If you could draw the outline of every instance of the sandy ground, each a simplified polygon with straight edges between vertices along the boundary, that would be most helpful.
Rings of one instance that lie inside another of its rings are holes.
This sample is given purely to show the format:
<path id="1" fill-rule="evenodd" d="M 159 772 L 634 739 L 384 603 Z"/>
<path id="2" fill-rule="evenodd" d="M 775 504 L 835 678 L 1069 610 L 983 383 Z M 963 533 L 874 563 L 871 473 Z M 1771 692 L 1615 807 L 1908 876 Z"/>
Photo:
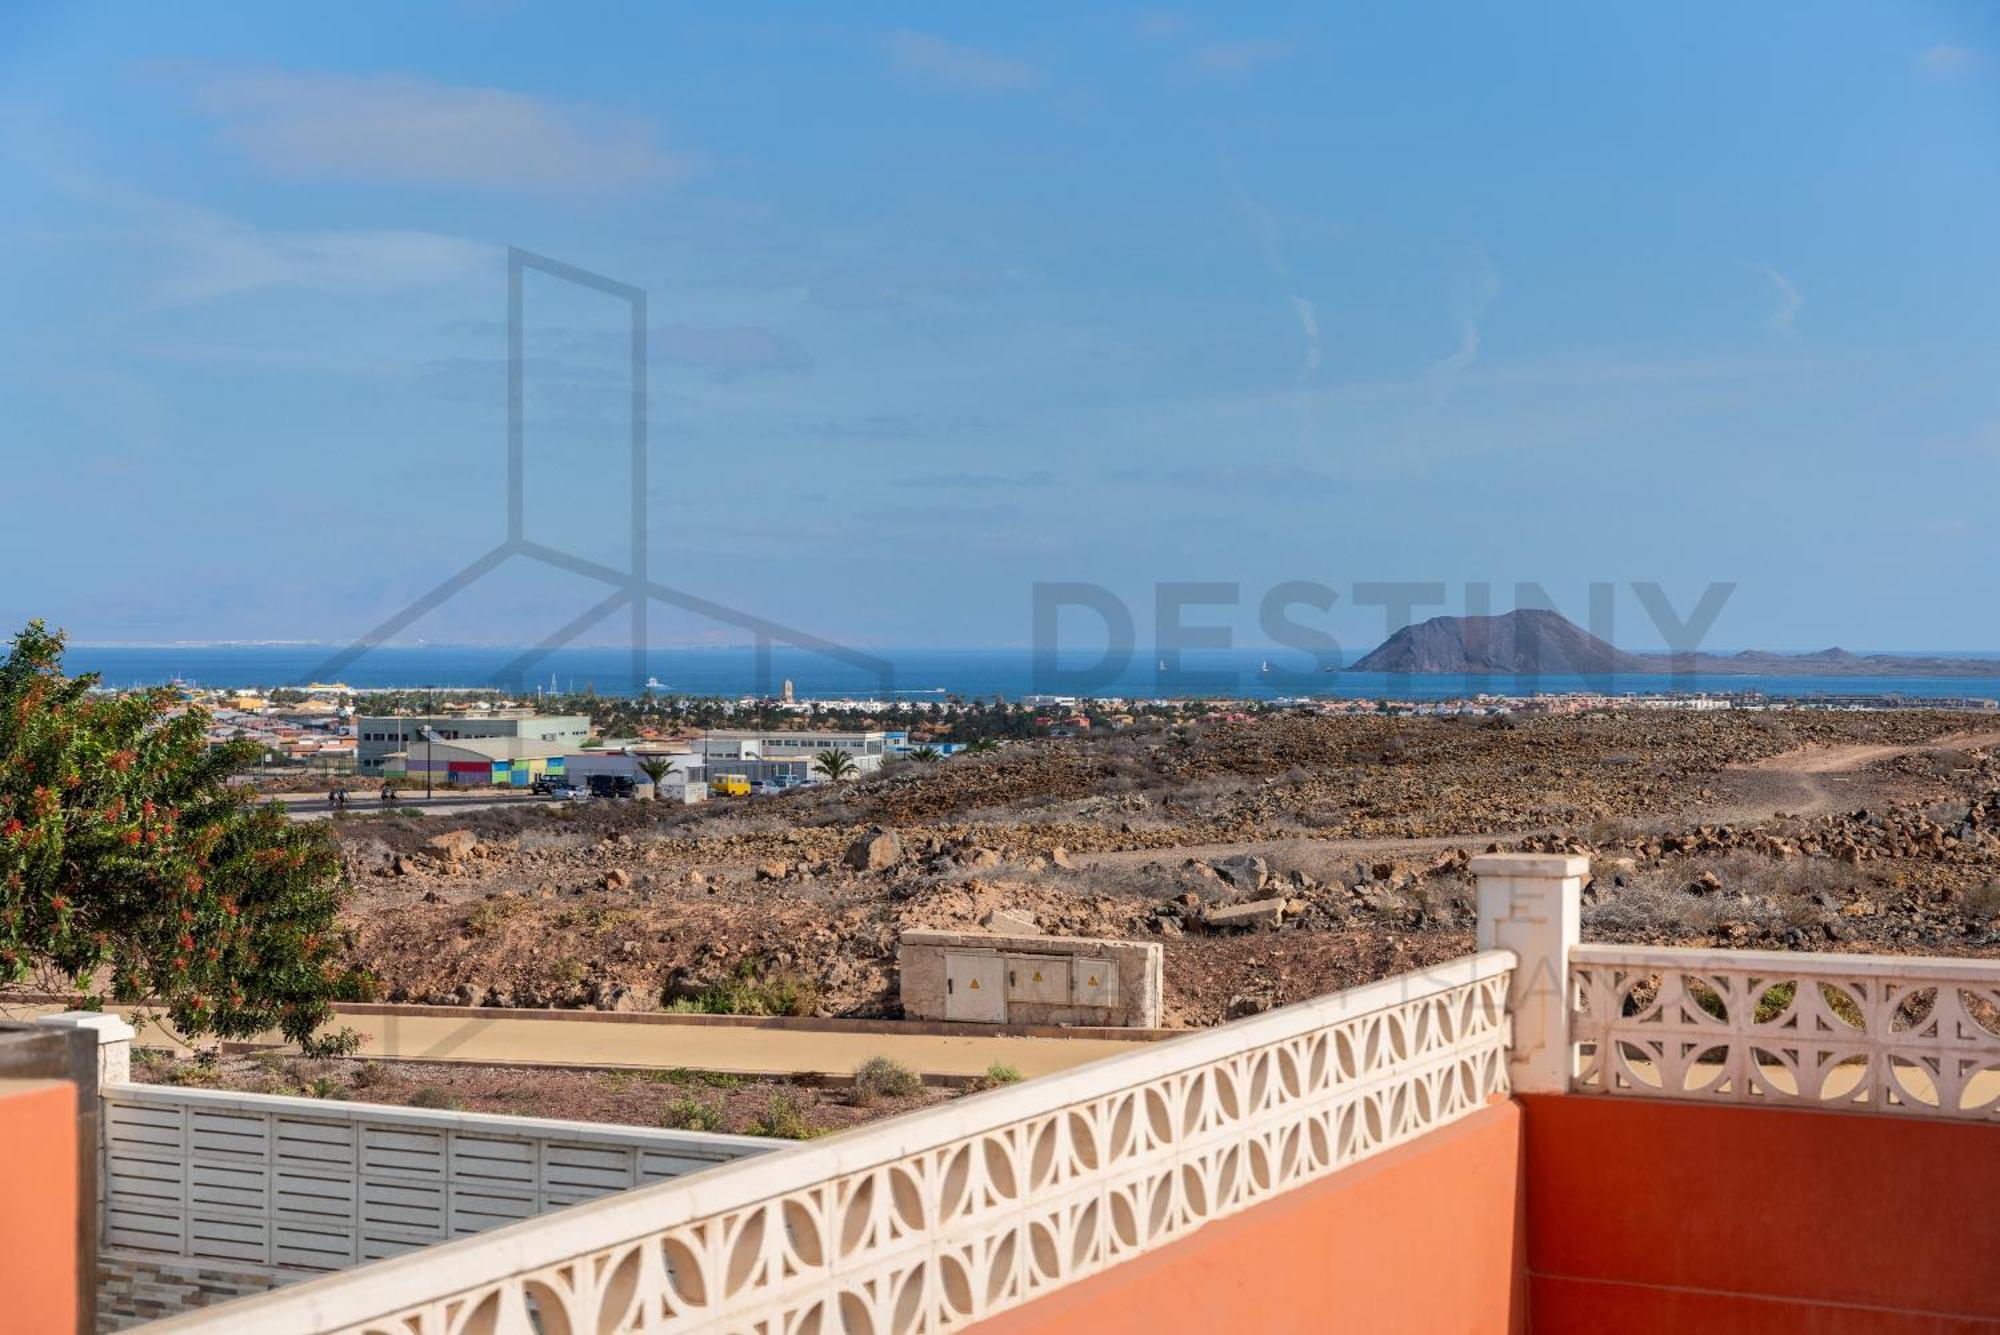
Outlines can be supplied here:
<path id="1" fill-rule="evenodd" d="M 689 1069 L 754 1076 L 845 1078 L 864 1061 L 883 1056 L 928 1077 L 978 1078 L 996 1064 L 1013 1068 L 1025 1076 L 1048 1074 L 1132 1049 L 1153 1036 L 1136 1032 L 1131 1038 L 1029 1037 L 1003 1035 L 846 1032 L 706 1024 L 662 1016 L 638 1022 L 569 1011 L 557 1017 L 469 1015 L 444 1007 L 419 1015 L 340 1012 L 328 1027 L 353 1029 L 362 1039 L 361 1052 L 371 1059 L 467 1063 L 491 1066 L 564 1066 L 600 1069 Z M 161 1023 L 148 1022 L 138 1044 L 186 1053 L 189 1047 Z M 26 1021 L 63 1009 L 55 1004 L 7 1007 L 7 1018 Z M 131 1007 L 107 1007 L 131 1019 Z M 275 1033 L 256 1041 L 282 1045 Z"/>

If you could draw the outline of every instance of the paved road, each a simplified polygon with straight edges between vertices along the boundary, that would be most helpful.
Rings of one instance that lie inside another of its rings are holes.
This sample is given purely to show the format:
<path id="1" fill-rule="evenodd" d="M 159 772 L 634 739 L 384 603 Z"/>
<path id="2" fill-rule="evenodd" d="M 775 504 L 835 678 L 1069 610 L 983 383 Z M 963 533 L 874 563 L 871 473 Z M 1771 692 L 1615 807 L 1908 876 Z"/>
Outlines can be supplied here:
<path id="1" fill-rule="evenodd" d="M 1132 1039 L 880 1032 L 836 1032 L 646 1019 L 568 1018 L 462 1015 L 440 1008 L 423 1016 L 340 1013 L 330 1028 L 349 1027 L 364 1035 L 361 1057 L 499 1065 L 689 1069 L 753 1075 L 815 1074 L 844 1077 L 869 1058 L 885 1055 L 926 1076 L 962 1077 L 983 1075 L 995 1062 L 1014 1067 L 1027 1077 L 1053 1073 L 1127 1050 L 1153 1036 L 1137 1031 Z M 140 1033 L 140 1045 L 185 1048 L 172 1034 L 150 1028 Z M 55 1005 L 8 1006 L 6 1018 L 23 1020 L 62 1009 Z"/>
<path id="2" fill-rule="evenodd" d="M 437 793 L 427 800 L 421 791 L 400 790 L 396 802 L 386 805 L 378 800 L 375 787 L 357 787 L 352 789 L 347 811 L 352 814 L 378 813 L 387 810 L 414 809 L 424 815 L 449 815 L 536 803 L 546 803 L 554 800 L 525 792 Z M 310 793 L 271 794 L 271 799 L 283 804 L 293 820 L 325 819 L 334 809 L 326 794 Z"/>

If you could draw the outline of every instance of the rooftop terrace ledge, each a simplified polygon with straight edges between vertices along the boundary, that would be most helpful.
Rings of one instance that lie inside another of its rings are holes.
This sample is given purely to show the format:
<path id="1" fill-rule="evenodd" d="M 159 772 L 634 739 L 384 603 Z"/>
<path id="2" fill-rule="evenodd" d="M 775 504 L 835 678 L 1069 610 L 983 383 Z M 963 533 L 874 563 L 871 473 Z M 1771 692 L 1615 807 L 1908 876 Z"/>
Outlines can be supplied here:
<path id="1" fill-rule="evenodd" d="M 1887 979 L 1905 983 L 1960 982 L 2000 983 L 2000 959 L 1823 952 L 1765 952 L 1736 949 L 1585 943 L 1569 947 L 1571 963 L 1651 968 L 1692 973 L 1753 971 L 1768 975 L 1774 982 L 1797 976 L 1836 975 L 1849 978 Z"/>
<path id="2" fill-rule="evenodd" d="M 183 1335 L 248 1330 L 303 1332 L 343 1329 L 536 1271 L 568 1258 L 636 1242 L 675 1228 L 991 1132 L 1068 1107 L 1222 1062 L 1255 1048 L 1303 1036 L 1407 1002 L 1506 976 L 1518 965 L 1513 950 L 1491 950 L 1109 1057 L 1087 1065 L 648 1187 L 643 1187 L 463 1239 L 148 1325 L 148 1335 Z M 1354 1081 L 1356 1091 L 1410 1076 L 1406 1068 Z"/>

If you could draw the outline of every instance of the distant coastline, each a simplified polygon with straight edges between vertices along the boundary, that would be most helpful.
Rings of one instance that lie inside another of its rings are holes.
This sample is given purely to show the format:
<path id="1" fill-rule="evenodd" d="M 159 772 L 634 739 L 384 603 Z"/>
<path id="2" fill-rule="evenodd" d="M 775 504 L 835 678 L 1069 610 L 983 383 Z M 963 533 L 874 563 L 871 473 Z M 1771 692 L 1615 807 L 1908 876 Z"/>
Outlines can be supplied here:
<path id="1" fill-rule="evenodd" d="M 1176 672 L 1161 672 L 1153 653 L 1136 653 L 1115 672 L 1090 672 L 1092 654 L 1065 654 L 1055 675 L 1038 672 L 1033 654 L 1023 649 L 897 649 L 874 651 L 891 664 L 897 698 L 1021 698 L 1033 694 L 1135 698 L 1293 698 L 1439 700 L 1489 693 L 1526 695 L 1728 692 L 1789 696 L 1841 693 L 2000 697 L 2000 656 L 1954 660 L 1971 671 L 1862 676 L 1790 669 L 1790 655 L 1770 659 L 1776 671 L 1758 672 L 1739 656 L 1716 656 L 1735 670 L 1662 671 L 1663 658 L 1641 658 L 1645 671 L 1507 673 L 1328 670 L 1308 654 L 1260 647 L 1221 651 L 1189 651 Z M 179 681 L 206 687 L 271 688 L 312 682 L 329 654 L 325 645 L 104 646 L 76 643 L 65 658 L 69 672 L 99 672 L 106 687 L 121 688 Z M 801 699 L 868 698 L 881 683 L 866 673 L 808 652 L 778 647 L 762 681 L 751 649 L 717 647 L 655 649 L 646 657 L 646 675 L 658 679 L 656 693 L 731 698 L 776 692 L 788 679 Z M 493 674 L 517 652 L 505 647 L 429 646 L 375 648 L 340 671 L 340 680 L 359 690 L 461 689 L 494 684 Z M 647 687 L 632 680 L 628 650 L 572 647 L 552 653 L 511 689 L 528 696 L 551 689 L 617 696 L 637 695 Z M 1938 656 L 1911 656 L 1919 664 Z"/>

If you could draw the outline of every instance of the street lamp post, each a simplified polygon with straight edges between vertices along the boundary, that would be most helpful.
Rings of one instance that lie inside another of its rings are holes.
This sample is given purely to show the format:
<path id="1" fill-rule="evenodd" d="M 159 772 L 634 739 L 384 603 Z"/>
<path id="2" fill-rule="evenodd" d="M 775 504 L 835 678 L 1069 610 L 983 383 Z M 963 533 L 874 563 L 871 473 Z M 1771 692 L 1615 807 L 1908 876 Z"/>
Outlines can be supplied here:
<path id="1" fill-rule="evenodd" d="M 426 743 L 426 802 L 431 801 L 434 773 L 433 765 L 434 759 L 433 744 L 436 737 L 435 731 L 429 725 L 420 727 L 420 734 Z"/>

